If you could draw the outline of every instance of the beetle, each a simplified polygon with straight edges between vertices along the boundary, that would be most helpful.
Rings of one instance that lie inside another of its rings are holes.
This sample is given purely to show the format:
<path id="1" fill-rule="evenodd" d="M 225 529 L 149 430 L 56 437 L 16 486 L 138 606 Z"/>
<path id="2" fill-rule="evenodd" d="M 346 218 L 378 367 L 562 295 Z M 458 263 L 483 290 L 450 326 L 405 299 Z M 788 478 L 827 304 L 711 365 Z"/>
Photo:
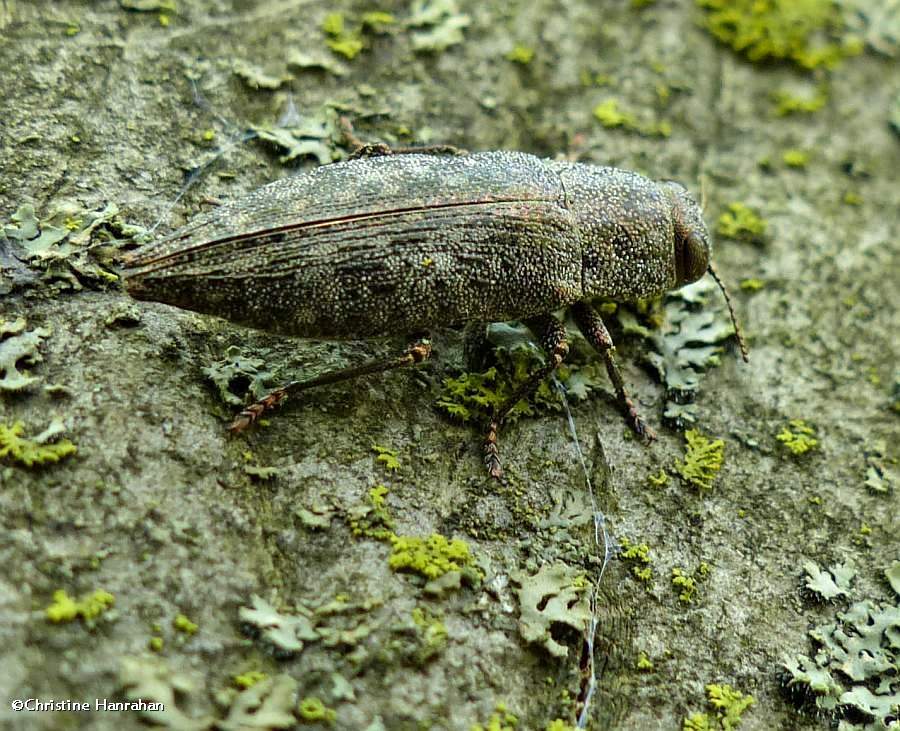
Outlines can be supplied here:
<path id="1" fill-rule="evenodd" d="M 290 396 L 313 386 L 422 362 L 432 353 L 427 333 L 437 327 L 520 319 L 537 335 L 548 359 L 491 417 L 484 438 L 484 460 L 491 476 L 502 476 L 497 436 L 503 419 L 518 402 L 532 394 L 568 354 L 565 327 L 552 313 L 567 306 L 582 333 L 602 357 L 629 427 L 642 438 L 654 439 L 631 400 L 616 362 L 614 344 L 600 315 L 589 305 L 590 298 L 603 297 L 625 302 L 657 296 L 711 273 L 722 286 L 710 263 L 710 237 L 699 206 L 682 185 L 615 168 L 543 159 L 522 152 L 500 151 L 448 155 L 425 149 L 394 150 L 378 145 L 361 147 L 350 159 L 279 180 L 195 218 L 180 230 L 138 249 L 125 259 L 125 287 L 131 296 L 221 317 L 245 326 L 303 338 L 354 339 L 406 334 L 418 336 L 402 355 L 289 384 L 243 410 L 229 427 L 240 432 Z"/>

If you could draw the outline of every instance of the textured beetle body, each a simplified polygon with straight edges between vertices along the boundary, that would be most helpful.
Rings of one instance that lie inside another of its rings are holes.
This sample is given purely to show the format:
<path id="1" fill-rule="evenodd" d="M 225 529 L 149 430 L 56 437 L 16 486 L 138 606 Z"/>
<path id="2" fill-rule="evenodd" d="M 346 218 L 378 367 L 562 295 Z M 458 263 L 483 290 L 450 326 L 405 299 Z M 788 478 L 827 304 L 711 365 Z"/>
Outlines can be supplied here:
<path id="1" fill-rule="evenodd" d="M 701 276 L 709 253 L 706 230 L 697 207 L 677 183 L 657 183 L 635 173 L 610 168 L 542 160 L 521 152 L 488 152 L 462 156 L 388 155 L 332 164 L 276 182 L 201 216 L 175 233 L 135 252 L 127 262 L 126 285 L 131 295 L 222 317 L 252 327 L 303 337 L 360 338 L 412 333 L 464 322 L 524 319 L 598 295 L 626 301 L 659 294 Z M 695 255 L 703 255 L 703 270 L 686 272 L 679 255 L 691 235 Z"/>

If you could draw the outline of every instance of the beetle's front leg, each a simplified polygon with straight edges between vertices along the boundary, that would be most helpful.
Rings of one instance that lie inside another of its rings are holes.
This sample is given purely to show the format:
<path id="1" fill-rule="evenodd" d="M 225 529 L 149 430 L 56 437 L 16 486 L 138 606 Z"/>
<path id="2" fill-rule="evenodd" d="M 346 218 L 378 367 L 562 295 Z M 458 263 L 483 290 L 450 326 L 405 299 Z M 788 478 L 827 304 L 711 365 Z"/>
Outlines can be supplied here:
<path id="1" fill-rule="evenodd" d="M 619 404 L 625 414 L 628 425 L 637 435 L 650 441 L 654 440 L 656 436 L 639 415 L 635 406 L 626 389 L 615 358 L 615 347 L 611 337 L 600 315 L 588 304 L 580 302 L 570 307 L 573 317 L 579 329 L 589 342 L 603 357 L 608 374 L 613 384 Z"/>
<path id="2" fill-rule="evenodd" d="M 541 345 L 548 356 L 546 364 L 531 375 L 494 413 L 490 421 L 484 441 L 484 460 L 491 476 L 498 480 L 502 475 L 502 466 L 499 459 L 498 432 L 503 420 L 521 400 L 529 398 L 563 361 L 569 352 L 564 324 L 550 314 L 546 314 L 528 320 L 524 323 L 536 334 L 540 334 Z"/>

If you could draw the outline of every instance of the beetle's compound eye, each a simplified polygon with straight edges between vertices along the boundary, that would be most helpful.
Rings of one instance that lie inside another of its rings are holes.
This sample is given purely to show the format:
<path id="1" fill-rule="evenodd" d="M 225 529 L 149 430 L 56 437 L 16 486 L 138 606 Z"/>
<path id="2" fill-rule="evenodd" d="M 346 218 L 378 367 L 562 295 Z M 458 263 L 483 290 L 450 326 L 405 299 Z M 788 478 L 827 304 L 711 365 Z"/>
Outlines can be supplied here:
<path id="1" fill-rule="evenodd" d="M 678 280 L 678 286 L 696 281 L 706 273 L 709 262 L 709 248 L 703 235 L 695 232 L 691 232 L 676 243 L 676 273 Z"/>

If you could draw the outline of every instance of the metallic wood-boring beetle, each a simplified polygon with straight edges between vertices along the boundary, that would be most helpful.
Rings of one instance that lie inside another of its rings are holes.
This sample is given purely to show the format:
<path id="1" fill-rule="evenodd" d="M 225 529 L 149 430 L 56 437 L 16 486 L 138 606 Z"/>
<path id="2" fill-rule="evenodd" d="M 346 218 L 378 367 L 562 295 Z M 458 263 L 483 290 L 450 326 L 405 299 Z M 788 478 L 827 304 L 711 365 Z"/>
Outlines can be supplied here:
<path id="1" fill-rule="evenodd" d="M 539 337 L 549 359 L 491 418 L 484 442 L 485 462 L 492 476 L 501 476 L 497 437 L 501 422 L 515 404 L 532 393 L 569 352 L 564 325 L 550 313 L 569 306 L 580 331 L 601 354 L 629 426 L 640 436 L 653 439 L 625 389 L 606 326 L 587 300 L 600 296 L 626 302 L 659 295 L 711 273 L 709 234 L 700 209 L 683 186 L 673 182 L 655 182 L 637 173 L 589 164 L 544 160 L 525 153 L 504 151 L 467 154 L 365 146 L 350 159 L 278 181 L 198 217 L 177 232 L 139 249 L 126 259 L 125 285 L 131 296 L 214 315 L 248 326 L 293 336 L 331 339 L 366 338 L 403 334 L 420 336 L 402 355 L 287 385 L 240 412 L 230 429 L 240 432 L 291 395 L 313 386 L 421 362 L 431 354 L 427 333 L 435 327 L 520 319 Z"/>

